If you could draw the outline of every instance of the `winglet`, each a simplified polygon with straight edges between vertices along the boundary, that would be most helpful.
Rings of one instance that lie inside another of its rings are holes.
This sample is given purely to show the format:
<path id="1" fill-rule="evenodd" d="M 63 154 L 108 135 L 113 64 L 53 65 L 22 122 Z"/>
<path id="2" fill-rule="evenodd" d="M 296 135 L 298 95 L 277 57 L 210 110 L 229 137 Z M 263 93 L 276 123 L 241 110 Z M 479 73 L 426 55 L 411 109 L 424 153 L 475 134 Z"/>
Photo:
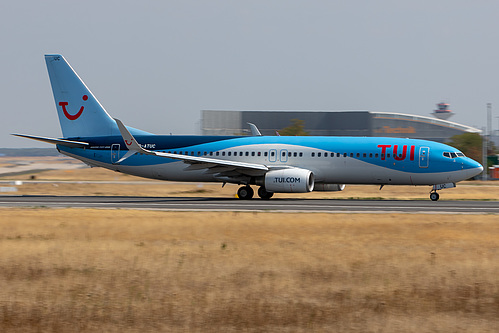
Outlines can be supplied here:
<path id="1" fill-rule="evenodd" d="M 143 149 L 133 136 L 119 119 L 113 118 L 118 126 L 119 130 L 128 149 L 128 152 L 119 160 L 114 164 L 119 164 L 131 156 L 138 152 L 143 154 L 154 155 L 153 153 L 147 150 Z"/>
<path id="2" fill-rule="evenodd" d="M 255 124 L 251 123 L 248 122 L 247 124 L 249 125 L 251 130 L 252 136 L 262 136 L 261 132 L 259 130 Z"/>

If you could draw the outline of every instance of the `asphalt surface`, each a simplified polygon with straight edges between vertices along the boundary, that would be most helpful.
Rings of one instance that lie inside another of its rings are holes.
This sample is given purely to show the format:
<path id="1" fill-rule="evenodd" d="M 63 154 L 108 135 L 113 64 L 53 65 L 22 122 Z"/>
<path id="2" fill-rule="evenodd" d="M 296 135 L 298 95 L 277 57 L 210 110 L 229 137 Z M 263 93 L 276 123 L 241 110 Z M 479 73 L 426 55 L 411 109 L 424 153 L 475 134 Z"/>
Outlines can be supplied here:
<path id="1" fill-rule="evenodd" d="M 435 202 L 430 201 L 384 200 L 342 200 L 320 199 L 279 199 L 263 200 L 259 199 L 245 200 L 230 198 L 176 197 L 148 197 L 116 196 L 7 196 L 0 196 L 0 207 L 25 207 L 86 208 L 127 209 L 140 209 L 174 211 L 236 211 L 285 212 L 323 212 L 346 213 L 418 213 L 473 214 L 499 214 L 499 201 L 447 201 L 443 200 Z"/>

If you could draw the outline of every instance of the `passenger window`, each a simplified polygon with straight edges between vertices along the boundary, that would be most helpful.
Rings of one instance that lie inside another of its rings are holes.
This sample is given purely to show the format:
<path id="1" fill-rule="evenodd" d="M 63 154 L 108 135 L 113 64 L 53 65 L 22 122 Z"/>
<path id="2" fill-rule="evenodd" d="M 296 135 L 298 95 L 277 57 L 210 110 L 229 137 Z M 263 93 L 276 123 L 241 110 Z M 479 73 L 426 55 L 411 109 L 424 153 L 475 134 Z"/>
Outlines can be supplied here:
<path id="1" fill-rule="evenodd" d="M 299 157 L 303 157 L 303 153 L 301 151 L 299 154 Z"/>
<path id="2" fill-rule="evenodd" d="M 294 152 L 293 155 L 295 157 L 297 157 L 297 152 Z"/>
<path id="3" fill-rule="evenodd" d="M 231 156 L 231 152 L 229 150 L 228 155 L 229 156 Z"/>
<path id="4" fill-rule="evenodd" d="M 372 158 L 373 156 L 372 152 L 371 154 L 370 152 L 369 157 Z"/>
<path id="5" fill-rule="evenodd" d="M 245 156 L 249 156 L 249 152 L 247 150 L 245 153 Z"/>
<path id="6" fill-rule="evenodd" d="M 313 151 L 311 154 L 311 157 L 315 157 L 315 153 Z"/>
<path id="7" fill-rule="evenodd" d="M 358 153 L 357 152 L 356 157 L 360 157 L 360 153 Z"/>
<path id="8" fill-rule="evenodd" d="M 324 157 L 328 157 L 328 153 L 326 151 L 324 154 Z"/>
<path id="9" fill-rule="evenodd" d="M 239 152 L 239 156 L 243 156 L 243 152 Z"/>
<path id="10" fill-rule="evenodd" d="M 284 152 L 282 152 L 282 157 L 285 157 L 286 155 L 286 153 Z"/>
<path id="11" fill-rule="evenodd" d="M 216 155 L 217 156 L 219 156 L 219 152 L 217 150 Z"/>
<path id="12" fill-rule="evenodd" d="M 353 157 L 355 155 L 352 153 L 350 153 L 350 157 Z"/>
<path id="13" fill-rule="evenodd" d="M 366 153 L 363 153 L 363 156 L 364 158 L 368 156 L 367 155 Z"/>
<path id="14" fill-rule="evenodd" d="M 251 156 L 255 156 L 255 152 L 253 152 L 255 151 L 251 152 Z"/>
<path id="15" fill-rule="evenodd" d="M 379 154 L 377 152 L 375 155 L 375 158 L 378 158 Z"/>
<path id="16" fill-rule="evenodd" d="M 288 152 L 288 157 L 291 157 L 292 155 L 292 153 L 290 152 Z"/>
<path id="17" fill-rule="evenodd" d="M 213 152 L 211 150 L 209 154 L 211 156 L 213 156 Z"/>
<path id="18" fill-rule="evenodd" d="M 391 158 L 389 157 L 391 156 L 388 152 L 387 157 L 387 158 Z"/>
<path id="19" fill-rule="evenodd" d="M 343 157 L 347 157 L 347 153 L 343 153 Z"/>
<path id="20" fill-rule="evenodd" d="M 222 152 L 222 156 L 225 156 L 225 152 Z"/>
<path id="21" fill-rule="evenodd" d="M 261 156 L 261 152 L 259 152 L 258 151 L 257 156 Z"/>
<path id="22" fill-rule="evenodd" d="M 321 152 L 320 152 L 317 154 L 319 158 L 320 156 L 321 158 Z"/>
<path id="23" fill-rule="evenodd" d="M 204 152 L 204 156 L 205 156 L 209 153 L 206 152 Z"/>

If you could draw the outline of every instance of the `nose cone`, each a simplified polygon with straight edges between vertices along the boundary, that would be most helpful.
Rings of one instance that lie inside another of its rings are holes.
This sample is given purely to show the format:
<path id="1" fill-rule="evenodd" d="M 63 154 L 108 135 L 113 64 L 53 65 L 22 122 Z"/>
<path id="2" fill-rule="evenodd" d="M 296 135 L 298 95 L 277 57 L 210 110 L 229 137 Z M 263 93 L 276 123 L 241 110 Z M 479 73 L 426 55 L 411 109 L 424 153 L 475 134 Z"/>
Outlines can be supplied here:
<path id="1" fill-rule="evenodd" d="M 467 177 L 467 178 L 471 178 L 483 172 L 484 168 L 481 164 L 469 158 L 467 158 L 467 160 L 464 164 L 464 168 L 462 168 L 466 171 Z"/>

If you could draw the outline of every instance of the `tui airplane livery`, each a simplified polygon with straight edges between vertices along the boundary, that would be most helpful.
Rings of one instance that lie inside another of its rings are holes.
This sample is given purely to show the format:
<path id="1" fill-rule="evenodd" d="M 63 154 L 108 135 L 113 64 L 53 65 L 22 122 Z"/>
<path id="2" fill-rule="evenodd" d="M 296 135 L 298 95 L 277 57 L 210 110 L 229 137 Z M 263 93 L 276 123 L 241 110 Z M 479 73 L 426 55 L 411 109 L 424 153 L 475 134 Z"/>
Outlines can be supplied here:
<path id="1" fill-rule="evenodd" d="M 258 196 L 263 199 L 270 199 L 274 193 L 301 193 L 315 191 L 342 191 L 346 184 L 378 184 L 381 188 L 385 185 L 431 185 L 430 200 L 439 200 L 438 190 L 455 187 L 457 182 L 476 176 L 483 171 L 482 165 L 467 157 L 457 149 L 444 144 L 423 140 L 400 138 L 366 137 L 262 136 L 254 124 L 250 124 L 253 136 L 196 136 L 156 135 L 124 125 L 120 120 L 111 117 L 61 54 L 45 55 L 47 66 L 63 136 L 62 139 L 21 134 L 13 135 L 55 144 L 59 152 L 82 161 L 86 164 L 142 177 L 172 181 L 232 183 L 242 185 L 236 195 L 241 199 L 250 199 L 255 195 L 251 185 L 258 186 Z"/>

